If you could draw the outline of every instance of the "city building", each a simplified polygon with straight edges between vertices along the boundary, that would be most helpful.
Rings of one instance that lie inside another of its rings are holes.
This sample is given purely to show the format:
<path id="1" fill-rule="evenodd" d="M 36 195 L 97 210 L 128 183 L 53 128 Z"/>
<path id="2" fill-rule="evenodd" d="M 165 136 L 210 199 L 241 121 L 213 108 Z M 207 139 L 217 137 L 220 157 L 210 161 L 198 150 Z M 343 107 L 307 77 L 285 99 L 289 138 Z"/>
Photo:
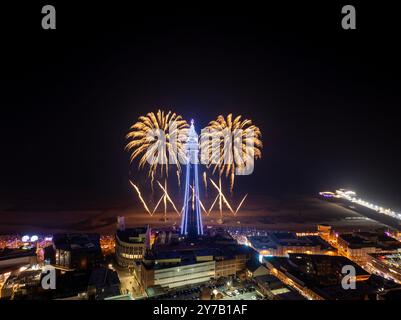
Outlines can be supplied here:
<path id="1" fill-rule="evenodd" d="M 111 256 L 115 254 L 115 236 L 113 235 L 101 235 L 100 239 L 100 243 L 101 249 L 103 256 Z"/>
<path id="2" fill-rule="evenodd" d="M 102 267 L 100 268 L 95 268 L 91 273 L 88 282 L 88 298 L 94 297 L 93 298 L 98 300 L 102 300 L 108 297 L 114 297 L 120 295 L 120 283 L 119 278 L 117 272 L 111 269 Z"/>
<path id="3" fill-rule="evenodd" d="M 318 231 L 318 235 L 327 242 L 329 242 L 331 239 L 332 232 L 332 228 L 330 225 L 324 224 L 319 224 L 317 227 Z"/>
<path id="4" fill-rule="evenodd" d="M 143 227 L 139 228 L 125 228 L 124 219 L 123 217 L 119 217 L 118 223 L 118 227 L 115 236 L 115 254 L 116 260 L 119 265 L 123 267 L 134 267 L 137 262 L 142 260 L 145 252 L 147 234 L 148 228 Z"/>
<path id="5" fill-rule="evenodd" d="M 313 235 L 307 236 L 298 236 L 294 233 L 290 232 L 269 232 L 264 235 L 258 236 L 252 236 L 248 237 L 249 244 L 263 256 L 285 256 L 291 253 L 323 254 L 327 254 L 332 255 L 336 254 L 336 249 L 334 248 L 328 243 L 318 236 Z"/>
<path id="6" fill-rule="evenodd" d="M 166 230 L 162 229 L 159 229 L 154 232 L 150 234 L 150 243 L 149 247 L 151 247 L 153 244 L 158 245 L 165 245 L 177 243 L 180 241 L 180 235 L 177 230 L 166 229 Z"/>
<path id="7" fill-rule="evenodd" d="M 193 252 L 173 252 L 154 253 L 152 257 L 145 257 L 142 263 L 141 276 L 141 280 L 142 286 L 146 289 L 153 286 L 167 287 L 168 289 L 188 285 L 192 285 L 209 281 L 210 280 L 215 277 L 215 262 L 212 254 L 202 255 L 204 254 L 197 255 Z"/>
<path id="8" fill-rule="evenodd" d="M 36 247 L 32 248 L 28 248 L 16 249 L 5 248 L 0 251 L 0 271 L 7 268 L 8 269 L 15 267 L 19 267 L 25 265 L 32 265 L 37 263 Z"/>
<path id="9" fill-rule="evenodd" d="M 305 300 L 305 298 L 295 290 L 290 287 L 283 282 L 275 276 L 270 274 L 263 275 L 257 276 L 253 279 L 257 285 L 260 292 L 270 300 Z"/>
<path id="10" fill-rule="evenodd" d="M 120 289 L 120 281 L 116 271 L 105 267 L 95 267 L 91 269 L 82 270 L 78 269 L 70 271 L 57 270 L 56 275 L 56 290 L 45 290 L 51 295 L 50 299 L 75 300 L 102 300 L 111 297 L 117 296 L 121 294 Z"/>
<path id="11" fill-rule="evenodd" d="M 316 255 L 300 254 L 289 254 L 289 257 L 266 257 L 264 260 L 271 273 L 288 285 L 295 289 L 301 294 L 308 299 L 317 300 L 353 300 L 376 299 L 379 292 L 389 289 L 397 288 L 397 285 L 393 282 L 369 273 L 355 263 L 343 256 Z M 343 288 L 342 281 L 344 277 L 343 266 L 352 266 L 355 271 L 355 278 L 356 284 L 355 289 L 349 290 Z"/>
<path id="12" fill-rule="evenodd" d="M 397 253 L 390 253 L 386 254 L 382 253 L 372 253 L 367 255 L 367 259 L 366 266 L 369 271 L 377 273 L 382 276 L 388 278 L 392 279 L 397 282 L 401 284 L 401 252 Z"/>
<path id="13" fill-rule="evenodd" d="M 243 273 L 245 277 L 246 265 L 247 261 L 256 257 L 255 253 L 252 249 L 245 246 L 237 245 L 227 245 L 215 249 L 214 251 L 215 253 L 214 258 L 216 262 L 216 271 L 215 278 L 237 276 L 241 276 L 241 273 Z"/>
<path id="14" fill-rule="evenodd" d="M 8 290 L 6 284 L 9 279 L 16 279 L 19 274 L 23 271 L 32 267 L 36 267 L 38 260 L 36 251 L 36 247 L 11 248 L 6 247 L 0 250 L 0 289 L 5 288 L 2 296 L 0 291 L 0 298 L 5 295 L 9 298 L 12 294 L 12 290 Z M 19 280 L 15 282 L 19 283 Z"/>
<path id="15" fill-rule="evenodd" d="M 3 299 L 36 299 L 40 296 L 40 292 L 45 291 L 40 287 L 41 275 L 41 269 L 36 269 L 34 270 L 31 269 L 22 271 L 18 272 L 13 272 L 7 279 L 3 285 L 0 292 L 0 298 Z"/>
<path id="16" fill-rule="evenodd" d="M 401 243 L 395 239 L 388 236 L 384 233 L 378 232 L 355 232 L 353 233 L 340 234 L 337 239 L 338 252 L 342 255 L 362 266 L 365 267 L 369 259 L 368 255 L 376 253 L 394 253 L 401 252 Z"/>
<path id="17" fill-rule="evenodd" d="M 248 260 L 246 264 L 247 277 L 250 278 L 254 278 L 262 276 L 267 275 L 269 272 L 265 265 L 261 263 L 258 259 L 254 258 L 249 260 Z"/>
<path id="18" fill-rule="evenodd" d="M 141 284 L 146 290 L 150 287 L 157 286 L 171 288 L 189 285 L 193 285 L 224 277 L 233 277 L 238 276 L 241 272 L 245 273 L 247 261 L 256 256 L 253 249 L 245 246 L 237 245 L 219 245 L 209 241 L 194 244 L 185 242 L 177 246 L 156 247 L 144 257 L 141 267 Z"/>
<path id="19" fill-rule="evenodd" d="M 70 234 L 55 234 L 53 237 L 53 250 L 55 255 L 54 260 L 54 266 L 57 268 L 62 269 L 67 271 L 76 269 L 83 270 L 90 269 L 98 264 L 102 257 L 100 245 L 100 238 L 99 234 L 91 233 L 83 234 L 74 233 Z"/>

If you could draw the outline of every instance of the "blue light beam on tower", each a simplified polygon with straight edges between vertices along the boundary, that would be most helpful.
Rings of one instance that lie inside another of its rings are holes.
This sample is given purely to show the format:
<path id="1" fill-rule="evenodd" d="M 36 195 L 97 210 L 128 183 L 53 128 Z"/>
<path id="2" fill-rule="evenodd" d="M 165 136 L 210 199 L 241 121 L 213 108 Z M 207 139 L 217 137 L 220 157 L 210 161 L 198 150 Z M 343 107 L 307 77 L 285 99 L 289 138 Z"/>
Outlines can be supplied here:
<path id="1" fill-rule="evenodd" d="M 199 149 L 198 136 L 195 130 L 194 121 L 191 119 L 191 127 L 190 125 L 188 140 L 186 146 L 186 168 L 185 187 L 184 204 L 183 208 L 184 214 L 182 215 L 181 228 L 181 234 L 189 237 L 190 238 L 195 238 L 198 236 L 203 235 L 203 227 L 200 204 L 199 191 L 198 164 L 198 157 Z M 192 183 L 193 189 L 193 193 L 190 197 L 190 183 Z"/>

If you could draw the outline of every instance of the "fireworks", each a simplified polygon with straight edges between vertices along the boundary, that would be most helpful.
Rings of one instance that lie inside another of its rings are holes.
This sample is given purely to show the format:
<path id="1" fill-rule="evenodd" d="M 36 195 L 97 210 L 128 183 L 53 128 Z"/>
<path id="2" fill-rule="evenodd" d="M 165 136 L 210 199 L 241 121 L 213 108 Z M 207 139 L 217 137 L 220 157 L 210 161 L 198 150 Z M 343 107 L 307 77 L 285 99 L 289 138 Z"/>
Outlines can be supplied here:
<path id="1" fill-rule="evenodd" d="M 221 179 L 219 179 L 219 187 L 211 178 L 210 180 L 211 182 L 214 187 L 217 191 L 218 193 L 209 210 L 209 211 L 204 210 L 207 212 L 207 215 L 211 215 L 210 214 L 214 207 L 217 202 L 219 202 L 219 207 L 220 217 L 222 220 L 223 216 L 223 202 L 226 206 L 235 217 L 241 207 L 248 195 L 248 194 L 245 195 L 240 202 L 236 210 L 234 210 L 225 196 L 222 190 L 221 181 Z"/>
<path id="2" fill-rule="evenodd" d="M 129 141 L 126 145 L 125 149 L 131 152 L 130 159 L 132 163 L 134 159 L 139 158 L 139 169 L 143 169 L 146 163 L 150 164 L 148 175 L 153 183 L 159 165 L 160 167 L 160 177 L 165 173 L 168 177 L 169 159 L 177 166 L 177 170 L 180 171 L 180 163 L 185 161 L 185 155 L 184 144 L 187 140 L 189 124 L 180 116 L 175 113 L 158 110 L 156 114 L 152 112 L 140 117 L 138 121 L 130 127 L 130 131 L 126 137 Z"/>
<path id="3" fill-rule="evenodd" d="M 130 131 L 126 137 L 128 141 L 125 148 L 130 152 L 130 163 L 139 158 L 139 170 L 144 169 L 147 161 L 149 165 L 148 176 L 150 177 L 153 195 L 153 182 L 156 181 L 162 193 L 153 210 L 149 209 L 137 185 L 130 181 L 136 192 L 146 212 L 153 216 L 160 206 L 164 206 L 164 220 L 167 221 L 167 206 L 169 202 L 177 214 L 181 215 L 185 206 L 178 210 L 167 190 L 167 178 L 169 171 L 169 165 L 174 164 L 178 183 L 180 187 L 181 171 L 181 164 L 187 163 L 186 146 L 189 134 L 189 125 L 181 116 L 174 113 L 159 110 L 155 113 L 151 112 L 144 116 L 139 117 L 138 121 L 130 127 Z M 230 191 L 233 191 L 235 174 L 244 174 L 242 170 L 250 163 L 253 167 L 253 160 L 261 158 L 261 152 L 262 146 L 260 129 L 247 119 L 243 120 L 241 115 L 234 117 L 230 114 L 225 117 L 221 115 L 214 120 L 202 131 L 200 144 L 201 154 L 201 163 L 208 168 L 213 167 L 213 173 L 218 172 L 219 176 L 218 182 L 208 179 L 206 170 L 202 175 L 205 192 L 206 194 L 209 181 L 218 193 L 208 211 L 205 206 L 199 199 L 201 209 L 206 215 L 210 214 L 216 204 L 218 204 L 221 219 L 223 216 L 223 205 L 235 216 L 247 198 L 246 193 L 235 210 L 223 193 L 222 175 L 230 179 Z M 192 207 L 195 202 L 195 191 L 194 186 L 190 185 L 192 192 Z M 165 173 L 164 184 L 156 180 L 159 174 L 162 178 Z"/>
<path id="4" fill-rule="evenodd" d="M 206 194 L 207 192 L 207 186 L 208 188 L 207 179 L 207 174 L 205 170 L 203 173 L 203 179 L 205 190 Z"/>
<path id="5" fill-rule="evenodd" d="M 201 200 L 199 200 L 199 203 L 202 210 L 208 215 L 209 215 L 209 213 L 204 206 Z M 193 196 L 195 195 L 195 191 L 193 186 L 189 186 L 191 187 L 192 194 Z"/>
<path id="6" fill-rule="evenodd" d="M 249 194 L 246 194 L 241 201 L 238 206 L 235 212 L 235 216 L 236 214 L 239 210 L 244 202 L 248 195 Z"/>
<path id="7" fill-rule="evenodd" d="M 164 199 L 165 207 L 165 212 L 166 214 L 167 201 L 170 202 L 174 209 L 177 213 L 179 216 L 180 214 L 180 213 L 177 209 L 174 203 L 169 195 L 167 191 L 167 185 L 166 183 L 164 187 L 160 184 L 159 180 L 157 183 L 164 193 L 163 195 Z"/>
<path id="8" fill-rule="evenodd" d="M 129 181 L 132 186 L 133 186 L 137 193 L 139 198 L 145 209 L 152 217 L 153 213 L 151 213 L 144 199 L 143 198 L 139 189 L 132 181 Z"/>
<path id="9" fill-rule="evenodd" d="M 132 185 L 135 190 L 137 194 L 139 199 L 147 213 L 151 216 L 153 216 L 163 200 L 164 206 L 164 220 L 167 221 L 167 201 L 171 204 L 175 212 L 180 216 L 184 209 L 184 207 L 182 207 L 181 211 L 178 210 L 174 202 L 168 193 L 167 188 L 167 183 L 163 186 L 158 180 L 157 183 L 162 191 L 162 195 L 158 201 L 156 205 L 152 211 L 150 210 L 143 197 L 139 188 L 130 180 L 130 184 Z M 224 203 L 231 213 L 235 216 L 240 209 L 248 195 L 247 194 L 243 197 L 235 211 L 222 191 L 221 180 L 220 180 L 218 185 L 210 178 L 211 185 L 212 184 L 218 193 L 208 211 L 200 199 L 200 207 L 208 217 L 218 201 L 219 207 L 220 217 L 223 218 L 223 205 Z M 194 204 L 195 191 L 194 188 L 191 184 L 192 196 L 191 194 L 192 200 L 191 202 L 193 206 Z"/>
<path id="10" fill-rule="evenodd" d="M 219 182 L 219 186 L 217 186 L 215 182 L 211 179 L 210 180 L 211 182 L 218 192 L 218 197 L 217 195 L 215 202 L 218 198 L 219 202 L 219 207 L 221 216 L 222 218 L 222 205 L 224 203 L 234 215 L 235 213 L 228 201 L 224 195 L 222 191 L 221 184 L 221 179 Z M 212 210 L 213 206 L 213 204 L 211 208 Z"/>
<path id="11" fill-rule="evenodd" d="M 241 120 L 241 114 L 233 119 L 232 113 L 225 117 L 221 115 L 217 117 L 217 119 L 210 122 L 205 131 L 202 132 L 201 143 L 201 149 L 207 150 L 208 160 L 207 167 L 213 166 L 213 173 L 218 172 L 220 177 L 223 175 L 230 178 L 230 189 L 232 192 L 234 185 L 234 181 L 236 170 L 242 170 L 250 160 L 261 158 L 261 150 L 263 146 L 261 140 L 261 131 L 257 126 L 253 125 L 250 119 Z M 218 147 L 218 153 L 214 155 L 213 148 L 214 141 L 217 141 Z"/>
<path id="12" fill-rule="evenodd" d="M 176 207 L 167 190 L 167 186 L 166 181 L 164 187 L 158 180 L 157 182 L 160 188 L 163 192 L 162 196 L 161 197 L 152 212 L 147 205 L 145 200 L 144 200 L 139 188 L 130 180 L 130 183 L 134 188 L 137 194 L 139 199 L 147 213 L 151 216 L 155 213 L 159 206 L 162 201 L 164 202 L 164 218 L 166 222 L 167 220 L 167 202 L 169 202 L 177 213 L 179 215 L 181 214 L 180 213 Z"/>

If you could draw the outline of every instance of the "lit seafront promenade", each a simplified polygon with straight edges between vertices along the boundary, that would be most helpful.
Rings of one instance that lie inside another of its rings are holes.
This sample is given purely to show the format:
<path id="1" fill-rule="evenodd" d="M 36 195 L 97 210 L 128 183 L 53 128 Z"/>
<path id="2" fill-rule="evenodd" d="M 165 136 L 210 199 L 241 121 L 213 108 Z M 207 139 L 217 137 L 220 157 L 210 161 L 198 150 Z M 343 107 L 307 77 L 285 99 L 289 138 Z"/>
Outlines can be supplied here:
<path id="1" fill-rule="evenodd" d="M 332 201 L 336 204 L 343 207 L 348 208 L 368 218 L 372 219 L 381 223 L 398 231 L 401 231 L 401 214 L 388 208 L 385 208 L 371 202 L 362 199 L 358 197 L 354 191 L 342 189 L 339 189 L 334 192 L 326 191 L 318 193 L 322 198 L 327 200 Z"/>

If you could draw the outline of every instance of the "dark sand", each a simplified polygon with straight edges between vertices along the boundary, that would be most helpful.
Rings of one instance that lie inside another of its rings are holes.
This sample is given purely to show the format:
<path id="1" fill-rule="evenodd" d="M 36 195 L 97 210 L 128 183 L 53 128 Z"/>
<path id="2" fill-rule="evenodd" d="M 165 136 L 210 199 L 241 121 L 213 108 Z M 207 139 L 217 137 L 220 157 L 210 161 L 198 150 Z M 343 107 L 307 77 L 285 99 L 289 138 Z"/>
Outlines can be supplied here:
<path id="1" fill-rule="evenodd" d="M 255 227 L 268 230 L 315 231 L 316 225 L 322 223 L 331 225 L 338 231 L 355 230 L 369 230 L 384 226 L 378 222 L 368 219 L 354 211 L 335 204 L 311 197 L 291 196 L 276 198 L 253 197 L 249 195 L 242 209 L 235 216 L 225 209 L 223 226 L 240 226 Z M 66 211 L 60 210 L 34 210 L 4 209 L 0 211 L 0 234 L 7 234 L 30 234 L 35 233 L 50 234 L 56 232 L 98 232 L 104 234 L 112 234 L 115 230 L 117 216 L 122 215 L 126 217 L 126 226 L 141 226 L 149 224 L 154 227 L 175 225 L 180 225 L 180 218 L 175 211 L 168 212 L 168 222 L 164 223 L 162 211 L 151 217 L 142 210 L 139 203 L 133 203 L 132 207 L 101 209 L 73 210 Z M 204 216 L 204 225 L 218 225 L 219 211 L 214 211 L 208 216 Z"/>

